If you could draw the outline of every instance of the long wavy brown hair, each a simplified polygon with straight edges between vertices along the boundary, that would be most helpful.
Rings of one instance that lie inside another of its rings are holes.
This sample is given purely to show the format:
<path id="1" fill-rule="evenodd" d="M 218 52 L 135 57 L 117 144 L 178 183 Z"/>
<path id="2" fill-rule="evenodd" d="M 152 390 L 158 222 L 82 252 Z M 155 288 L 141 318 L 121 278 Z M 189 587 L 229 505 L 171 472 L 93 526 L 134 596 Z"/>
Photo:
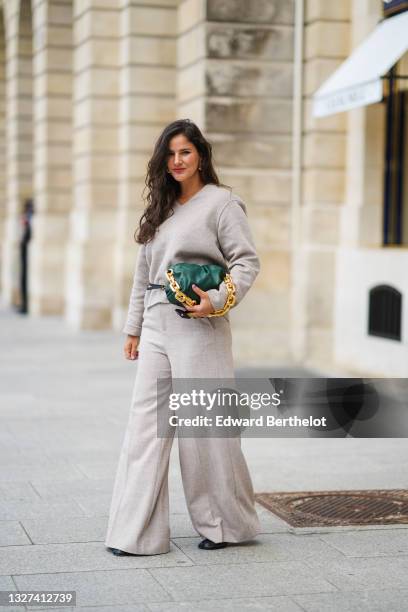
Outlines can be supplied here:
<path id="1" fill-rule="evenodd" d="M 143 214 L 139 222 L 139 227 L 135 232 L 135 239 L 138 244 L 145 244 L 154 238 L 157 229 L 167 218 L 173 214 L 173 207 L 175 200 L 182 194 L 180 185 L 167 170 L 168 157 L 170 153 L 169 144 L 173 137 L 182 134 L 195 146 L 200 157 L 200 173 L 201 179 L 204 184 L 212 183 L 218 186 L 229 186 L 221 184 L 213 166 L 212 155 L 212 146 L 205 138 L 195 123 L 188 119 L 180 119 L 169 124 L 163 131 L 156 142 L 152 156 L 148 163 L 144 192 L 148 190 L 147 196 L 142 196 L 147 203 Z"/>

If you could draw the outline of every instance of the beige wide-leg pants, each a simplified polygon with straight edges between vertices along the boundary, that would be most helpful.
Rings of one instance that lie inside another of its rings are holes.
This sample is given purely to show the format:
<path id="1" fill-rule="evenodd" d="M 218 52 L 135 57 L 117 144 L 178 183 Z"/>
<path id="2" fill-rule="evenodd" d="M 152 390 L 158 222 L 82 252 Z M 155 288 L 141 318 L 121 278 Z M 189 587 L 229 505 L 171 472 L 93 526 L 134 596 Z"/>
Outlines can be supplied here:
<path id="1" fill-rule="evenodd" d="M 140 342 L 137 371 L 128 423 L 116 473 L 105 545 L 132 553 L 150 555 L 169 552 L 170 546 L 168 476 L 169 460 L 173 437 L 157 437 L 157 410 L 161 403 L 157 396 L 157 378 L 234 378 L 233 367 L 230 324 L 224 317 L 184 319 L 175 314 L 175 306 L 168 303 L 158 303 L 145 310 Z M 252 484 L 239 437 L 179 438 L 178 442 L 181 473 L 186 502 L 193 526 L 200 535 L 215 542 L 238 542 L 249 540 L 261 531 L 259 520 L 255 509 Z"/>

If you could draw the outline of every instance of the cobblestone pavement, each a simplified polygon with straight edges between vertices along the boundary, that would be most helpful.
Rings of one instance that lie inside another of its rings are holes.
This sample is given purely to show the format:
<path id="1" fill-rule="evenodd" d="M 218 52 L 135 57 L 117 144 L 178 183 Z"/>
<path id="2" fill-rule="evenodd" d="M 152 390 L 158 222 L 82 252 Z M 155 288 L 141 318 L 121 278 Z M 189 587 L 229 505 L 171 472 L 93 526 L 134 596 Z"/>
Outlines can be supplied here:
<path id="1" fill-rule="evenodd" d="M 408 607 L 408 527 L 294 529 L 258 505 L 263 532 L 255 541 L 215 551 L 198 550 L 199 535 L 192 528 L 184 501 L 174 443 L 170 471 L 172 552 L 158 556 L 117 558 L 107 552 L 103 543 L 114 475 L 127 418 L 136 364 L 122 358 L 122 334 L 111 332 L 72 332 L 61 319 L 26 317 L 1 310 L 0 319 L 0 590 L 76 590 L 78 609 L 102 612 L 267 610 L 281 612 L 352 612 L 406 611 Z M 407 488 L 408 446 L 405 439 L 243 439 L 243 446 L 257 491 L 277 491 L 373 488 Z M 238 375 L 261 375 L 265 372 L 240 369 Z"/>

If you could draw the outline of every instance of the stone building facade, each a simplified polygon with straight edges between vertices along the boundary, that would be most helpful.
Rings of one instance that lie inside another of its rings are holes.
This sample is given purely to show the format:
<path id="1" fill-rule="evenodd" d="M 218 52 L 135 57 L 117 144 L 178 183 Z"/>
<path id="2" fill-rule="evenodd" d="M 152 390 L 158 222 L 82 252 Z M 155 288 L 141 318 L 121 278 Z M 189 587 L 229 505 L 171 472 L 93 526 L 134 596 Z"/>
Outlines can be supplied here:
<path id="1" fill-rule="evenodd" d="M 379 129 L 366 131 L 367 116 L 375 123 L 379 111 L 371 108 L 317 120 L 311 113 L 312 95 L 324 79 L 346 58 L 355 43 L 380 15 L 382 3 L 372 0 L 330 2 L 320 0 L 58 0 L 2 0 L 0 86 L 3 93 L 1 109 L 2 167 L 0 188 L 1 286 L 2 301 L 9 307 L 18 301 L 18 248 L 21 207 L 25 199 L 33 196 L 35 208 L 29 270 L 30 316 L 58 314 L 75 328 L 121 328 L 126 314 L 137 248 L 132 236 L 143 209 L 142 195 L 147 162 L 155 140 L 165 125 L 176 118 L 188 117 L 197 122 L 213 145 L 215 163 L 221 179 L 244 199 L 263 268 L 246 300 L 231 313 L 237 364 L 268 366 L 274 364 L 303 364 L 326 369 L 339 367 L 370 372 L 387 371 L 380 363 L 359 363 L 339 352 L 339 320 L 336 314 L 340 297 L 347 288 L 339 285 L 336 272 L 339 248 L 358 238 L 364 195 L 360 172 L 376 164 L 381 154 L 372 150 L 369 143 L 377 138 Z"/>

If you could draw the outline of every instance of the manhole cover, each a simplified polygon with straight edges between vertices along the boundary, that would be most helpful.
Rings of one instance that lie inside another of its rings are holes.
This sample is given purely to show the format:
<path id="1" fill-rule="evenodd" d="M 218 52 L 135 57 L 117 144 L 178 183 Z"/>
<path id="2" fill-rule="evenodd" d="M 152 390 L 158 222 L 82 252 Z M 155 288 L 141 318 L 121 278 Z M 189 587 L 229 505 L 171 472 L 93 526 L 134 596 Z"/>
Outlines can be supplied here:
<path id="1" fill-rule="evenodd" d="M 324 526 L 408 524 L 408 490 L 358 490 L 354 491 L 337 491 L 260 493 L 255 495 L 256 501 L 294 527 L 303 527 Z"/>

